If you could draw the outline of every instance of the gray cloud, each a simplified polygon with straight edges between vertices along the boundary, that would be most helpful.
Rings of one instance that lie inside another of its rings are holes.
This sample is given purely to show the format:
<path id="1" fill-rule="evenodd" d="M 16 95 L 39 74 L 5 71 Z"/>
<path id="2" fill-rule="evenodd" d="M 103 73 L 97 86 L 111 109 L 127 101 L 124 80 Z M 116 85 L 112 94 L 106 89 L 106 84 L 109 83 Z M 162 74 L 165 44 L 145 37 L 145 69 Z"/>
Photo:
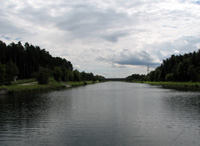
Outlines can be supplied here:
<path id="1" fill-rule="evenodd" d="M 78 1 L 77 2 L 69 1 L 66 4 L 66 0 L 53 3 L 49 2 L 48 4 L 41 7 L 33 7 L 30 3 L 26 2 L 21 5 L 20 9 L 17 9 L 15 5 L 12 6 L 15 11 L 15 15 L 19 16 L 21 15 L 20 19 L 24 19 L 24 20 L 28 21 L 36 26 L 46 27 L 49 26 L 53 26 L 63 31 L 70 32 L 71 36 L 82 39 L 85 38 L 100 38 L 107 41 L 112 42 L 117 42 L 119 38 L 129 35 L 130 30 L 124 27 L 130 25 L 131 18 L 126 14 L 128 13 L 118 12 L 114 9 L 110 8 L 104 9 L 100 8 L 96 5 L 89 3 L 84 4 Z M 8 28 L 8 30 L 13 30 L 11 29 L 18 30 L 14 28 L 17 26 L 10 26 L 6 24 L 2 23 L 2 28 Z M 12 24 L 12 22 L 8 22 L 8 24 Z M 3 15 L 6 12 L 2 12 Z M 7 8 L 11 6 L 9 5 Z"/>
<path id="2" fill-rule="evenodd" d="M 109 62 L 115 67 L 122 68 L 124 64 L 125 65 L 142 66 L 150 65 L 148 66 L 154 67 L 159 66 L 164 59 L 168 58 L 173 54 L 177 55 L 195 51 L 197 50 L 200 44 L 200 36 L 183 36 L 173 41 L 169 41 L 161 43 L 156 43 L 151 45 L 145 46 L 143 47 L 149 50 L 148 52 L 143 50 L 144 51 L 133 51 L 125 49 L 118 53 L 116 53 L 115 51 L 111 52 L 115 55 L 110 54 L 108 57 L 99 57 L 98 60 L 102 61 Z M 117 63 L 118 65 L 118 66 L 116 65 Z"/>
<path id="3" fill-rule="evenodd" d="M 57 25 L 60 29 L 71 32 L 72 35 L 83 38 L 86 37 L 96 37 L 104 39 L 111 42 L 117 42 L 120 37 L 126 36 L 129 34 L 129 30 L 123 29 L 124 26 L 126 26 L 129 19 L 128 15 L 124 13 L 119 13 L 112 9 L 109 9 L 103 10 L 93 6 L 83 5 L 77 5 L 79 6 L 75 6 L 72 8 L 76 10 L 74 11 L 68 12 L 68 15 L 66 15 L 62 18 L 60 18 L 60 20 Z"/>
<path id="4" fill-rule="evenodd" d="M 156 66 L 160 65 L 160 63 L 155 61 L 151 55 L 145 51 L 140 51 L 142 52 L 136 52 L 128 54 L 124 55 L 126 54 L 121 54 L 123 58 L 119 60 L 116 60 L 116 63 L 123 65 L 143 65 Z"/>
<path id="5" fill-rule="evenodd" d="M 124 66 L 123 65 L 144 66 L 148 65 L 154 67 L 160 65 L 160 62 L 159 62 L 151 55 L 147 52 L 145 51 L 139 51 L 129 52 L 131 51 L 124 49 L 126 50 L 121 51 L 121 52 L 116 54 L 112 56 L 106 57 L 108 58 L 103 57 L 99 57 L 98 60 L 114 63 Z"/>
<path id="6" fill-rule="evenodd" d="M 154 54 L 161 60 L 165 59 L 169 57 L 173 54 L 175 54 L 177 55 L 192 52 L 198 50 L 196 49 L 200 49 L 199 47 L 200 43 L 200 36 L 183 36 L 173 41 L 169 41 L 161 43 L 156 43 L 149 46 L 146 46 L 146 48 L 148 48 L 152 50 L 151 52 Z"/>
<path id="7" fill-rule="evenodd" d="M 14 22 L 11 21 L 4 18 L 0 17 L 0 34 L 9 34 L 7 35 L 13 34 L 11 35 L 21 34 L 26 32 L 25 29 L 15 25 Z"/>
<path id="8" fill-rule="evenodd" d="M 125 65 L 132 65 L 139 70 L 147 65 L 156 66 L 164 59 L 168 58 L 172 54 L 181 54 L 191 52 L 197 49 L 200 38 L 199 33 L 200 17 L 199 0 L 177 0 L 173 1 L 169 0 L 165 1 L 161 0 L 119 0 L 115 1 L 111 0 L 101 0 L 97 1 L 85 0 L 47 0 L 49 1 L 19 0 L 15 1 L 11 0 L 1 1 L 0 10 L 0 38 L 9 42 L 15 41 L 21 38 L 22 42 L 29 42 L 43 47 L 57 55 L 64 56 L 77 64 L 85 66 L 94 61 L 94 68 L 101 67 L 103 73 L 106 67 L 116 69 L 115 72 L 121 68 L 126 67 L 125 71 L 130 67 Z M 127 48 L 127 50 L 122 50 L 122 48 Z"/>

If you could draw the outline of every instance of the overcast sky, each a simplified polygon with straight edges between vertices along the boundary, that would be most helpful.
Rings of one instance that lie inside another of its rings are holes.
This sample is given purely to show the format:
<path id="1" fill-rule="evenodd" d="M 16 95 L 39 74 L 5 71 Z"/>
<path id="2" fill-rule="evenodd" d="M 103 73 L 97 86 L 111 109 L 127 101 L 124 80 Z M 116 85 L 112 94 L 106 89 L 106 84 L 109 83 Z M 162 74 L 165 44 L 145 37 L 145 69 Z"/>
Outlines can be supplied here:
<path id="1" fill-rule="evenodd" d="M 58 56 L 70 60 L 74 67 L 80 71 L 92 72 L 107 77 L 125 77 L 134 73 L 147 74 L 147 65 L 149 65 L 151 70 L 160 65 L 162 61 L 173 54 L 182 54 L 199 50 L 200 43 L 200 1 L 196 0 L 107 0 L 25 0 L 3 0 L 0 6 L 0 39 L 8 44 L 11 42 L 16 42 L 20 41 L 23 43 L 28 42 L 46 49 L 53 56 Z"/>

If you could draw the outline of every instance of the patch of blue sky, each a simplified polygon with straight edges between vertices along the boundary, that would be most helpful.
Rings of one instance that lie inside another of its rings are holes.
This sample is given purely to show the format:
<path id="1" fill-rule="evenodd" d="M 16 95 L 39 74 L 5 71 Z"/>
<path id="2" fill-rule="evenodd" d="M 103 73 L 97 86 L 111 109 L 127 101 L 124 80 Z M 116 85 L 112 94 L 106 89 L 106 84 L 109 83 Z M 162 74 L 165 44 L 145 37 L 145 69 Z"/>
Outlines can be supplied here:
<path id="1" fill-rule="evenodd" d="M 195 3 L 200 5 L 200 1 L 196 1 Z"/>
<path id="2" fill-rule="evenodd" d="M 183 3 L 188 2 L 189 2 L 200 5 L 200 0 L 178 0 Z"/>
<path id="3" fill-rule="evenodd" d="M 11 40 L 17 41 L 21 41 L 21 38 L 20 37 L 14 38 L 4 35 L 0 35 L 0 38 L 2 38 L 8 41 L 13 41 Z"/>
<path id="4" fill-rule="evenodd" d="M 11 37 L 5 36 L 6 35 L 1 35 L 0 37 L 5 39 L 9 41 L 10 39 L 11 41 Z"/>

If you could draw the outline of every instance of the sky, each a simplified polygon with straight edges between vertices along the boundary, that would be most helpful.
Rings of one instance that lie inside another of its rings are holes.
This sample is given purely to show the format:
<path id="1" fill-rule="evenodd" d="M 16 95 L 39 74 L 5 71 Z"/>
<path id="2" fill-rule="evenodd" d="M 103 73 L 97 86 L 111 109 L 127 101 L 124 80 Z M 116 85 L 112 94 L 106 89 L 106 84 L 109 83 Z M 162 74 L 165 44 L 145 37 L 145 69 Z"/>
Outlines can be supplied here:
<path id="1" fill-rule="evenodd" d="M 177 55 L 197 51 L 200 47 L 200 0 L 110 0 L 25 0 L 1 0 L 0 11 L 0 39 L 8 44 L 12 42 L 17 42 L 21 41 L 23 43 L 27 42 L 46 50 L 53 56 L 57 57 L 65 58 L 73 64 L 74 68 L 79 70 L 105 76 L 106 78 L 117 77 L 126 77 L 132 74 L 147 74 L 147 65 L 151 71 L 161 64 L 164 59 L 168 58 L 173 54 Z"/>

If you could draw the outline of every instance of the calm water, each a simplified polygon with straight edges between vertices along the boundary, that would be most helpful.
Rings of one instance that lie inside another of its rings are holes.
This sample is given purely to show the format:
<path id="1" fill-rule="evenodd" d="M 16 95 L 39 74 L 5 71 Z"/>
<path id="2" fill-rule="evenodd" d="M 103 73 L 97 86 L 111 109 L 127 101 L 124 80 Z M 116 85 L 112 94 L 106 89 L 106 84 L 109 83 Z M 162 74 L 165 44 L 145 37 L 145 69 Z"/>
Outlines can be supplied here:
<path id="1" fill-rule="evenodd" d="M 200 146 L 200 92 L 187 92 L 168 89 L 163 89 L 159 87 L 142 84 L 138 84 L 118 82 L 107 82 L 59 91 L 29 95 L 7 96 L 0 96 L 0 146 L 69 146 Z"/>

